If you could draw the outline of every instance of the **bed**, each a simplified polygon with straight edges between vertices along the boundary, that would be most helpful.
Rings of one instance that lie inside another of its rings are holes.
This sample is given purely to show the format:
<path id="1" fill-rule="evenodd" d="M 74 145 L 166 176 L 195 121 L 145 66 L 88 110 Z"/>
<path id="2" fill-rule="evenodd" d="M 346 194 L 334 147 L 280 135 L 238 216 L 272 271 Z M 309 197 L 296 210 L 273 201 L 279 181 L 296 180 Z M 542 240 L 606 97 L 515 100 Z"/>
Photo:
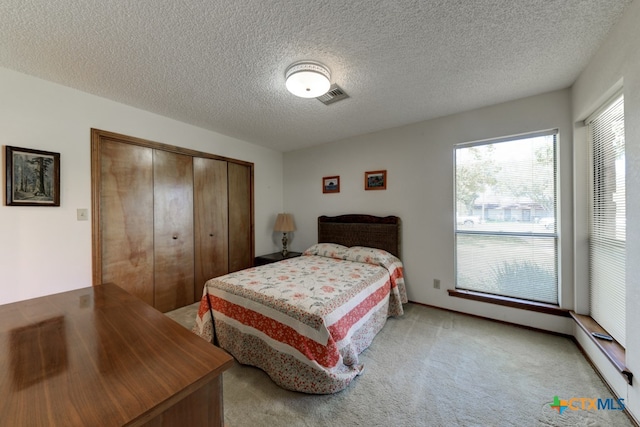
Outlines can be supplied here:
<path id="1" fill-rule="evenodd" d="M 403 303 L 407 302 L 403 266 L 400 260 L 400 219 L 396 217 L 377 217 L 366 215 L 344 215 L 335 217 L 318 217 L 318 243 L 307 249 L 302 256 L 248 269 L 211 279 L 206 283 L 193 330 L 198 335 L 231 353 L 239 363 L 255 366 L 266 372 L 274 382 L 285 389 L 314 394 L 330 394 L 345 389 L 364 369 L 359 359 L 359 354 L 370 345 L 389 317 L 403 315 Z"/>

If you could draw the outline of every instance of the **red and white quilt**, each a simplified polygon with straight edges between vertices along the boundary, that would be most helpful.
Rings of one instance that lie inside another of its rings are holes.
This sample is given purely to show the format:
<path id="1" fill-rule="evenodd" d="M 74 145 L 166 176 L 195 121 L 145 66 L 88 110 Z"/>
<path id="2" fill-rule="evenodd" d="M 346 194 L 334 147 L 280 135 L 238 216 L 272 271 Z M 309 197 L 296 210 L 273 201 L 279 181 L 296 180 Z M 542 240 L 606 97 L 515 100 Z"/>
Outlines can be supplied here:
<path id="1" fill-rule="evenodd" d="M 210 304 L 215 321 L 215 332 L 219 345 L 233 355 L 239 363 L 255 366 L 264 370 L 277 384 L 287 389 L 316 394 L 334 393 L 345 388 L 363 370 L 357 356 L 369 346 L 377 333 L 381 330 L 389 316 L 403 315 L 402 303 L 407 302 L 402 263 L 398 258 L 382 250 L 362 247 L 349 248 L 333 244 L 317 244 L 310 248 L 300 257 L 244 270 L 209 280 L 206 284 L 193 331 L 211 342 L 213 337 L 210 310 Z"/>

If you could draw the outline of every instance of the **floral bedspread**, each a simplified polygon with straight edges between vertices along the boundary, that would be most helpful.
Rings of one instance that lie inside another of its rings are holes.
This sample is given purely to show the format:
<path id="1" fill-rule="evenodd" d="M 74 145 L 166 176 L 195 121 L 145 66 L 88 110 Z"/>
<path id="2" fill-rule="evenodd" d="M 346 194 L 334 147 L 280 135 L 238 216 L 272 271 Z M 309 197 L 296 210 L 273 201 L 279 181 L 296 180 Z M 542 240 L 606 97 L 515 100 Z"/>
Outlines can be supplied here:
<path id="1" fill-rule="evenodd" d="M 334 393 L 346 387 L 363 370 L 357 356 L 368 346 L 390 316 L 397 316 L 403 313 L 402 303 L 407 302 L 403 276 L 403 266 L 399 259 L 383 251 L 362 247 L 347 248 L 337 245 L 319 244 L 311 247 L 300 257 L 244 270 L 209 280 L 206 284 L 193 331 L 206 339 L 212 341 L 213 331 L 210 312 L 214 314 L 216 338 L 220 346 L 231 353 L 241 363 L 256 366 L 267 372 L 276 383 L 287 389 L 318 394 Z"/>

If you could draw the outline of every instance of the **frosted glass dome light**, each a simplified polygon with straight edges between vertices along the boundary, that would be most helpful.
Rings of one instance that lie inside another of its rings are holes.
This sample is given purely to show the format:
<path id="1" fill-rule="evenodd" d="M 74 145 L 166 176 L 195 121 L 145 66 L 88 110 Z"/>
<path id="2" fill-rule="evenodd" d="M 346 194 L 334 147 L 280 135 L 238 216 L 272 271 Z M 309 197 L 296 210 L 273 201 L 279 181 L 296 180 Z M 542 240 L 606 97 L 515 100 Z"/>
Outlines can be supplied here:
<path id="1" fill-rule="evenodd" d="M 289 66 L 285 72 L 286 86 L 291 93 L 299 97 L 306 98 L 315 98 L 325 94 L 330 89 L 330 72 L 328 68 L 322 64 L 314 61 L 299 61 Z"/>

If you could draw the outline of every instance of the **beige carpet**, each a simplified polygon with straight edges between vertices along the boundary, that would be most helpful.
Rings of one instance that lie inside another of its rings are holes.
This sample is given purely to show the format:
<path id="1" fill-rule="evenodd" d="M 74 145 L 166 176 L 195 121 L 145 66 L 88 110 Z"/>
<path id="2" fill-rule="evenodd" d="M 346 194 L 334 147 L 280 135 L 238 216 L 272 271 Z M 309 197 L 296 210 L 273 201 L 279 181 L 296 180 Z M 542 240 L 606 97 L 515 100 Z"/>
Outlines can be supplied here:
<path id="1" fill-rule="evenodd" d="M 627 426 L 633 425 L 621 410 L 565 410 L 562 415 L 550 407 L 555 395 L 564 400 L 576 397 L 608 399 L 613 396 L 570 339 L 413 304 L 406 304 L 404 317 L 390 319 L 370 347 L 360 355 L 366 370 L 346 390 L 333 395 L 308 395 L 284 390 L 275 385 L 263 371 L 238 364 L 224 374 L 224 399 L 225 419 L 228 427 L 261 426 Z M 190 329 L 198 304 L 166 314 Z"/>

